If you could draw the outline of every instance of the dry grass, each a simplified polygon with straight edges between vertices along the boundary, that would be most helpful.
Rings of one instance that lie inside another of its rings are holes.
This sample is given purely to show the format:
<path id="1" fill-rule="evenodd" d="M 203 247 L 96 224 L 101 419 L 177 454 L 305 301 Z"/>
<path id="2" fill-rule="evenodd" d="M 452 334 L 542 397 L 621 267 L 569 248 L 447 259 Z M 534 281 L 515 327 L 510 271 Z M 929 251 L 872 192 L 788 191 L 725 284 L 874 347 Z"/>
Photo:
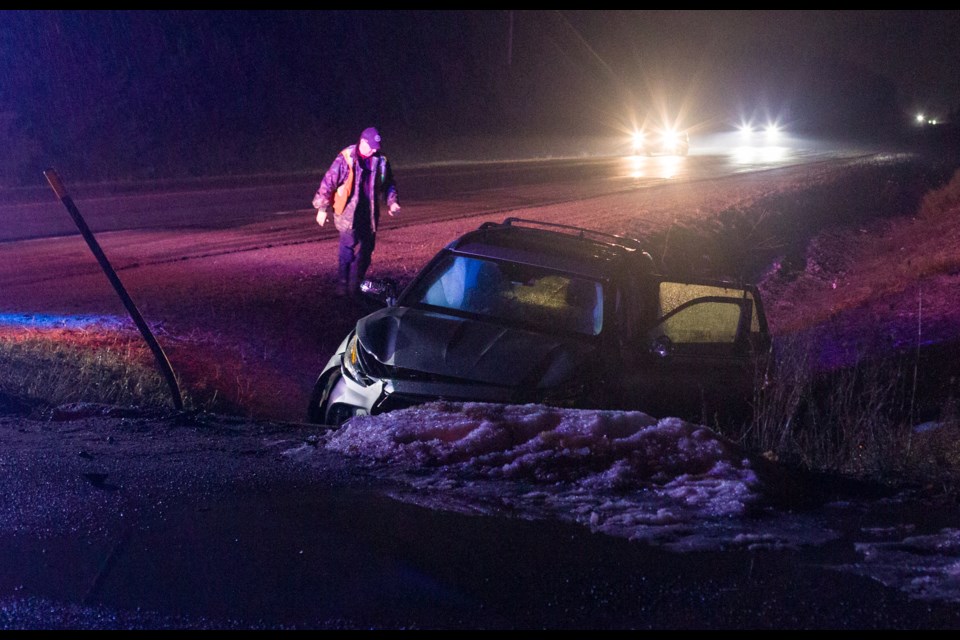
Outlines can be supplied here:
<path id="1" fill-rule="evenodd" d="M 919 212 L 919 217 L 926 220 L 933 220 L 949 216 L 960 210 L 960 171 L 957 171 L 946 185 L 928 193 L 923 198 Z"/>
<path id="2" fill-rule="evenodd" d="M 939 404 L 924 417 L 918 416 L 918 408 L 915 364 L 908 355 L 893 356 L 873 361 L 861 360 L 851 366 L 825 372 L 816 367 L 816 345 L 808 339 L 795 336 L 780 342 L 771 384 L 757 384 L 752 422 L 725 434 L 752 450 L 763 453 L 766 457 L 809 470 L 839 473 L 873 480 L 933 484 L 953 490 L 960 488 L 960 398 L 952 395 L 938 399 Z"/>
<path id="3" fill-rule="evenodd" d="M 0 396 L 19 399 L 25 406 L 44 408 L 79 402 L 154 409 L 168 409 L 174 406 L 170 386 L 161 373 L 154 356 L 138 332 L 131 327 L 95 325 L 84 328 L 46 328 L 6 326 L 0 330 Z M 173 365 L 185 409 L 240 414 L 249 398 L 250 383 L 231 372 L 229 351 L 199 336 L 175 339 L 166 335 L 169 348 L 165 350 Z"/>
<path id="4" fill-rule="evenodd" d="M 150 351 L 125 336 L 109 332 L 84 330 L 52 329 L 47 330 L 29 329 L 16 331 L 7 329 L 0 336 L 0 390 L 9 396 L 25 398 L 53 405 L 77 402 L 94 402 L 127 406 L 158 407 L 171 403 L 169 387 L 159 372 L 149 367 Z"/>
<path id="5" fill-rule="evenodd" d="M 772 317 L 779 332 L 790 333 L 819 325 L 845 311 L 864 307 L 872 301 L 899 298 L 902 307 L 913 310 L 940 305 L 948 312 L 955 295 L 937 291 L 935 279 L 941 276 L 953 277 L 960 274 L 960 171 L 945 185 L 931 190 L 909 206 L 908 211 L 917 211 L 917 215 L 883 216 L 855 223 L 829 227 L 812 236 L 789 265 L 786 258 L 774 261 L 774 267 L 761 284 Z M 921 292 L 927 288 L 926 300 L 920 300 Z"/>
<path id="6" fill-rule="evenodd" d="M 895 478 L 953 487 L 960 487 L 960 371 L 956 358 L 960 309 L 956 298 L 960 276 L 960 176 L 958 171 L 944 186 L 925 194 L 914 217 L 882 219 L 849 227 L 833 228 L 814 236 L 808 244 L 802 273 L 772 272 L 764 284 L 778 336 L 774 384 L 757 386 L 754 421 L 733 437 L 753 449 L 806 468 L 883 479 Z M 836 366 L 824 366 L 821 350 L 825 339 L 856 341 L 855 357 Z M 935 356 L 929 342 L 938 342 Z"/>

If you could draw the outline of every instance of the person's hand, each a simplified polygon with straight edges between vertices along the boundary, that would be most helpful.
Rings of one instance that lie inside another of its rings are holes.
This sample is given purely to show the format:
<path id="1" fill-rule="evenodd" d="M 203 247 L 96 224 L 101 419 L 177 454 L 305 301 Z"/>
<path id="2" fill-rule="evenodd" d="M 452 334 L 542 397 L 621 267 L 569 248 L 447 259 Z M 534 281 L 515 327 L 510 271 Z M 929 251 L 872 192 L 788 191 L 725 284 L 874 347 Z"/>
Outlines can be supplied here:
<path id="1" fill-rule="evenodd" d="M 399 212 L 401 208 L 399 204 L 395 202 L 390 205 L 388 210 L 389 216 L 393 216 Z"/>
<path id="2" fill-rule="evenodd" d="M 322 227 L 325 223 L 327 219 L 328 213 L 323 209 L 318 209 L 316 219 L 317 223 Z"/>

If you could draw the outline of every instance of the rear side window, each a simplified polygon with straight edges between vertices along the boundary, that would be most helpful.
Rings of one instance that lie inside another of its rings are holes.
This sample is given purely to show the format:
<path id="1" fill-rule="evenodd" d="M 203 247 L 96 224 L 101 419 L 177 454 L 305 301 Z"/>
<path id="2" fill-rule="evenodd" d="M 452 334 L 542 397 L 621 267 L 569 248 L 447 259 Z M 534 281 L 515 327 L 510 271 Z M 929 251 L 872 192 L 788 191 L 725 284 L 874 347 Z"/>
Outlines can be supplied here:
<path id="1" fill-rule="evenodd" d="M 707 343 L 716 344 L 732 344 L 737 340 L 739 321 L 741 310 L 740 306 L 734 303 L 711 300 L 693 304 L 664 319 L 659 325 L 659 334 L 667 337 L 675 344 Z"/>
<path id="2" fill-rule="evenodd" d="M 733 287 L 727 287 L 703 284 L 694 284 L 664 281 L 659 284 L 659 317 L 662 317 L 687 302 L 698 298 L 714 296 L 746 299 L 751 301 L 753 310 L 751 320 L 750 333 L 756 333 L 760 331 L 760 322 L 757 307 L 753 295 L 749 290 Z M 736 305 L 723 305 L 719 303 L 706 306 L 708 310 L 712 306 L 718 315 L 718 322 L 723 323 L 728 321 L 721 318 L 726 314 L 732 314 Z"/>

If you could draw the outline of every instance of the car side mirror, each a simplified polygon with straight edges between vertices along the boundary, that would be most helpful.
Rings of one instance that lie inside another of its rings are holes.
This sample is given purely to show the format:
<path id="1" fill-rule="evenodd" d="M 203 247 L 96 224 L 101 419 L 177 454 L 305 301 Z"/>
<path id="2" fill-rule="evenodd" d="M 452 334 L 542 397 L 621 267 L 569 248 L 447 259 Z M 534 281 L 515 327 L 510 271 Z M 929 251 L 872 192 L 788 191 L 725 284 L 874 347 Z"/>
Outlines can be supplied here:
<path id="1" fill-rule="evenodd" d="M 398 295 L 398 283 L 393 278 L 382 278 L 380 279 L 368 279 L 363 281 L 360 286 L 361 292 L 388 306 L 395 306 Z"/>
<path id="2" fill-rule="evenodd" d="M 650 352 L 659 357 L 664 358 L 670 356 L 673 349 L 673 344 L 671 339 L 665 335 L 661 335 L 653 340 L 650 347 Z"/>

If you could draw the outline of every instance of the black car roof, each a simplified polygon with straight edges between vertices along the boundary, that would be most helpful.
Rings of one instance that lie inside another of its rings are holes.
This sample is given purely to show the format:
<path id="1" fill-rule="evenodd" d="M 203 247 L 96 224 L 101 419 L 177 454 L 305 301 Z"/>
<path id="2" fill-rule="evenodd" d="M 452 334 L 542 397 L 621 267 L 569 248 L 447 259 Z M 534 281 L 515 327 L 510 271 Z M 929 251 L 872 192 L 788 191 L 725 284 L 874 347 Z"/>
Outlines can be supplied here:
<path id="1" fill-rule="evenodd" d="M 501 223 L 487 222 L 476 230 L 467 233 L 448 245 L 446 249 L 461 253 L 539 265 L 598 278 L 604 278 L 624 260 L 632 256 L 645 255 L 638 241 L 632 239 L 573 226 L 514 218 L 508 218 Z"/>

